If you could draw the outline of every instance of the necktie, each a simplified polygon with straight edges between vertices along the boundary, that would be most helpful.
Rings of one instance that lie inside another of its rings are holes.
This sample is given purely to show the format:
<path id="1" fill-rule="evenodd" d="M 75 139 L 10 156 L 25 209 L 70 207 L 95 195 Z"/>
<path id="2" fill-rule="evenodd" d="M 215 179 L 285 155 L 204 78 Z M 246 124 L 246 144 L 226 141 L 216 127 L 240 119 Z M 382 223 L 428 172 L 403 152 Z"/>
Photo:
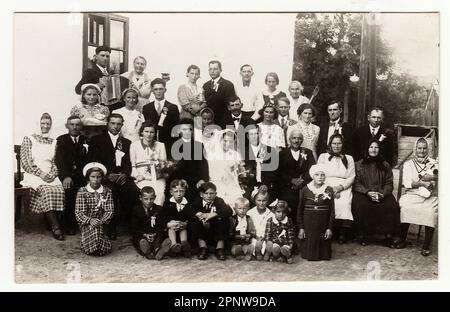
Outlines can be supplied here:
<path id="1" fill-rule="evenodd" d="M 281 126 L 284 128 L 286 125 L 286 121 L 285 117 L 282 117 L 281 122 Z"/>
<path id="2" fill-rule="evenodd" d="M 156 106 L 156 109 L 159 116 L 161 113 L 161 103 L 159 102 L 155 102 Z"/>
<path id="3" fill-rule="evenodd" d="M 108 75 L 108 72 L 105 70 L 107 69 L 102 67 L 103 76 L 104 75 Z"/>
<path id="4" fill-rule="evenodd" d="M 376 132 L 375 129 L 372 129 L 372 137 L 375 137 L 376 136 Z"/>
<path id="5" fill-rule="evenodd" d="M 334 122 L 330 122 L 329 126 L 332 127 L 336 127 L 336 123 Z"/>
<path id="6" fill-rule="evenodd" d="M 76 137 L 74 137 L 73 140 L 76 145 L 78 142 L 78 138 Z"/>

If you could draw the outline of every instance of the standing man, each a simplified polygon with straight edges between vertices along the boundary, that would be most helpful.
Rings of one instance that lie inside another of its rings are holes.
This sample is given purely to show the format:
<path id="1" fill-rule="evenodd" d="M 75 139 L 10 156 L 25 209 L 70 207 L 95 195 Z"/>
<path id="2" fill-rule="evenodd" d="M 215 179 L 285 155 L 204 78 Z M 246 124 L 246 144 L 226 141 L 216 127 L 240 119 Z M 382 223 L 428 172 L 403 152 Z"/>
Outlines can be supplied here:
<path id="1" fill-rule="evenodd" d="M 290 101 L 287 97 L 283 97 L 279 99 L 278 100 L 278 104 L 277 108 L 278 112 L 278 117 L 277 121 L 280 126 L 283 130 L 284 132 L 285 142 L 285 146 L 288 146 L 287 131 L 288 128 L 298 123 L 298 122 L 290 117 Z"/>
<path id="2" fill-rule="evenodd" d="M 75 208 L 76 196 L 79 188 L 86 185 L 85 179 L 82 173 L 83 168 L 87 162 L 87 155 L 89 148 L 86 137 L 81 134 L 82 122 L 79 116 L 71 116 L 67 119 L 66 126 L 68 133 L 58 137 L 55 155 L 55 162 L 58 169 L 58 176 L 65 190 L 66 205 L 63 217 L 63 226 L 67 235 L 76 235 L 77 224 L 75 216 Z"/>
<path id="3" fill-rule="evenodd" d="M 334 134 L 340 134 L 344 136 L 344 150 L 346 154 L 353 156 L 353 144 L 354 146 L 353 137 L 353 130 L 349 124 L 343 121 L 341 117 L 343 109 L 342 103 L 337 101 L 332 101 L 327 107 L 329 122 L 324 123 L 320 127 L 320 132 L 318 142 L 318 155 L 327 152 L 327 148 L 329 141 L 330 137 Z"/>
<path id="4" fill-rule="evenodd" d="M 391 134 L 391 130 L 387 129 L 383 123 L 384 117 L 384 110 L 378 107 L 374 107 L 369 111 L 368 118 L 368 123 L 367 125 L 357 129 L 354 135 L 355 148 L 354 150 L 355 162 L 363 158 L 367 152 L 368 148 L 368 144 L 371 139 L 377 139 L 380 143 L 380 153 L 388 163 L 392 166 L 394 162 L 394 149 L 393 145 L 394 140 Z"/>
<path id="5" fill-rule="evenodd" d="M 156 100 L 143 106 L 143 114 L 146 121 L 150 121 L 158 127 L 158 141 L 164 143 L 169 157 L 170 155 L 171 147 L 176 138 L 172 138 L 172 129 L 177 126 L 180 119 L 179 111 L 177 105 L 171 103 L 165 99 L 166 87 L 166 81 L 160 78 L 156 78 L 151 83 L 152 91 Z"/>
<path id="6" fill-rule="evenodd" d="M 105 178 L 104 184 L 112 190 L 114 201 L 114 216 L 109 226 L 107 234 L 111 240 L 115 240 L 117 236 L 116 228 L 118 221 L 122 221 L 128 228 L 131 222 L 131 211 L 139 197 L 139 190 L 131 178 L 130 146 L 131 142 L 127 139 L 122 137 L 120 133 L 124 121 L 122 115 L 113 113 L 108 118 L 107 130 L 103 133 L 92 138 L 88 155 L 89 161 L 101 162 L 107 168 L 107 174 Z"/>
<path id="7" fill-rule="evenodd" d="M 289 85 L 288 89 L 289 93 L 288 98 L 290 102 L 290 118 L 294 119 L 294 120 L 298 121 L 298 118 L 297 111 L 300 105 L 304 103 L 309 103 L 309 99 L 305 96 L 301 95 L 303 91 L 303 87 L 301 83 L 298 81 L 293 80 Z"/>
<path id="8" fill-rule="evenodd" d="M 212 109 L 215 115 L 215 120 L 219 121 L 223 119 L 226 113 L 227 109 L 228 101 L 231 97 L 236 95 L 233 83 L 221 77 L 222 67 L 221 63 L 217 60 L 213 60 L 209 62 L 209 73 L 211 80 L 206 82 L 203 86 L 205 98 L 208 106 Z"/>
<path id="9" fill-rule="evenodd" d="M 263 106 L 263 102 L 261 90 L 258 89 L 252 82 L 252 77 L 254 73 L 251 65 L 246 64 L 241 66 L 240 70 L 240 74 L 242 78 L 242 83 L 240 83 L 235 86 L 237 95 L 241 100 L 243 106 L 242 111 L 244 115 L 253 119 L 256 120 L 259 118 L 258 112 Z"/>
<path id="10" fill-rule="evenodd" d="M 254 120 L 249 117 L 242 111 L 243 104 L 241 102 L 240 98 L 236 96 L 232 96 L 229 100 L 227 106 L 228 112 L 219 124 L 223 129 L 231 127 L 233 130 L 238 130 L 239 126 L 245 128 L 249 125 L 255 123 Z"/>

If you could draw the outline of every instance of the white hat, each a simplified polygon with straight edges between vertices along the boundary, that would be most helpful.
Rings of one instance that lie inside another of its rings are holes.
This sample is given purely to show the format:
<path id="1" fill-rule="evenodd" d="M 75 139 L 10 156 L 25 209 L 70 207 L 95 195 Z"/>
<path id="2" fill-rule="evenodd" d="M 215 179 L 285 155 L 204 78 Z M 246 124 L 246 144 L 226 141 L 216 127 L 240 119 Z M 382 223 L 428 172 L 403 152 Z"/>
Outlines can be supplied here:
<path id="1" fill-rule="evenodd" d="M 82 92 L 88 87 L 93 87 L 98 90 L 99 93 L 101 93 L 101 88 L 96 84 L 90 83 L 86 83 L 88 84 L 83 84 L 81 87 L 81 92 Z"/>
<path id="2" fill-rule="evenodd" d="M 328 166 L 327 166 L 323 164 L 317 164 L 310 167 L 309 173 L 311 177 L 312 178 L 315 173 L 319 172 L 323 172 L 325 175 L 326 177 L 328 174 Z"/>
<path id="3" fill-rule="evenodd" d="M 83 169 L 83 175 L 86 176 L 88 170 L 92 168 L 96 168 L 101 169 L 105 176 L 107 174 L 107 170 L 105 166 L 103 164 L 96 162 L 93 162 L 86 164 Z"/>

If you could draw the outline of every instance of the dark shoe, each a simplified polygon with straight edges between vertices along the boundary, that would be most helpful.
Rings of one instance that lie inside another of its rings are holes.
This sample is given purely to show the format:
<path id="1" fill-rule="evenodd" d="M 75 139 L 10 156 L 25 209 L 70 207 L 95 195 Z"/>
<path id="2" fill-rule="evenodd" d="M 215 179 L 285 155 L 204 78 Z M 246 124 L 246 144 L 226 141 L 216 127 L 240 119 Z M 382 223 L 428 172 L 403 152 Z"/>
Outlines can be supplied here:
<path id="1" fill-rule="evenodd" d="M 52 232 L 53 236 L 56 240 L 62 241 L 66 240 L 65 239 L 63 232 L 60 228 L 52 228 Z"/>
<path id="2" fill-rule="evenodd" d="M 170 251 L 171 245 L 171 241 L 167 239 L 165 240 L 164 240 L 157 252 L 155 256 L 155 259 L 158 260 L 162 260 L 166 254 Z"/>
<path id="3" fill-rule="evenodd" d="M 190 242 L 182 242 L 181 247 L 181 251 L 183 252 L 183 256 L 186 258 L 190 258 L 191 256 L 191 247 L 189 243 Z"/>
<path id="4" fill-rule="evenodd" d="M 226 258 L 223 248 L 219 248 L 221 249 L 217 249 L 216 254 L 216 255 L 218 259 L 219 260 L 223 261 L 227 259 Z"/>
<path id="5" fill-rule="evenodd" d="M 263 260 L 268 262 L 269 260 L 270 262 L 271 254 L 270 253 L 266 251 L 264 255 Z"/>
<path id="6" fill-rule="evenodd" d="M 245 260 L 247 261 L 251 261 L 253 257 L 254 256 L 250 253 L 247 253 L 245 256 Z"/>
<path id="7" fill-rule="evenodd" d="M 178 242 L 176 245 L 175 243 L 172 247 L 171 245 L 170 252 L 174 254 L 175 254 L 175 255 L 180 253 L 181 251 L 181 246 Z"/>
<path id="8" fill-rule="evenodd" d="M 201 260 L 206 260 L 208 258 L 207 249 L 208 248 L 200 248 L 200 254 L 198 255 L 198 259 Z"/>
<path id="9" fill-rule="evenodd" d="M 150 251 L 145 257 L 150 260 L 152 260 L 156 258 L 154 253 Z"/>
<path id="10" fill-rule="evenodd" d="M 338 239 L 338 244 L 339 244 L 341 245 L 346 243 L 346 241 L 345 236 L 341 235 L 340 235 Z"/>
<path id="11" fill-rule="evenodd" d="M 146 239 L 141 239 L 139 242 L 140 249 L 144 256 L 147 256 L 149 254 L 150 250 L 150 245 Z"/>
<path id="12" fill-rule="evenodd" d="M 422 256 L 427 257 L 431 254 L 431 250 L 423 249 L 422 248 L 421 254 Z"/>

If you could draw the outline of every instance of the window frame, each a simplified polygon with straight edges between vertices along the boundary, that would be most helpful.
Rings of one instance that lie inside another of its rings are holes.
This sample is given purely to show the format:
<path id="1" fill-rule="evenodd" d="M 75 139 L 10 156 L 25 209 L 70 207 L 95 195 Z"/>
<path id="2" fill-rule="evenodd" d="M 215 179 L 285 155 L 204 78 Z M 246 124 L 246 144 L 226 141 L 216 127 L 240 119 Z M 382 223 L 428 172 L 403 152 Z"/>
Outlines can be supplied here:
<path id="1" fill-rule="evenodd" d="M 104 36 L 103 45 L 110 46 L 110 41 L 111 21 L 118 21 L 124 23 L 124 43 L 123 50 L 114 48 L 110 49 L 113 51 L 119 51 L 123 52 L 124 72 L 128 71 L 129 36 L 129 18 L 117 14 L 101 13 L 84 13 L 83 20 L 83 29 L 82 66 L 82 73 L 89 67 L 90 57 L 88 54 L 88 50 L 89 46 L 96 47 L 100 46 L 89 42 L 88 34 L 89 28 L 88 21 L 90 17 L 99 17 L 105 19 L 105 25 L 103 30 Z"/>

